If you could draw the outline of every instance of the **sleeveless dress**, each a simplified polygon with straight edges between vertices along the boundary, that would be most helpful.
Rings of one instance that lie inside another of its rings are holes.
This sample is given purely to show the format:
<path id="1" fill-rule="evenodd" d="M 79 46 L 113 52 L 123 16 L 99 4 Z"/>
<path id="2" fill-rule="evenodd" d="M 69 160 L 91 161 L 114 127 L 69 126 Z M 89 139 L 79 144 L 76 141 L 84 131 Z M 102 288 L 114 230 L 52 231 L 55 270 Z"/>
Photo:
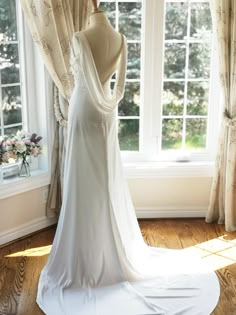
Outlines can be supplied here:
<path id="1" fill-rule="evenodd" d="M 127 56 L 127 47 L 126 38 L 122 34 L 122 47 L 119 56 L 115 85 L 111 93 L 109 86 L 104 88 L 100 81 L 89 44 L 83 32 L 73 33 L 72 46 L 75 53 L 71 55 L 71 65 L 75 81 L 75 86 L 71 96 L 68 117 L 67 147 L 65 161 L 63 200 L 56 232 L 47 262 L 40 274 L 36 301 L 41 309 L 48 315 L 149 315 L 153 314 L 168 315 L 209 315 L 216 306 L 219 296 L 219 283 L 216 274 L 205 266 L 199 259 L 188 256 L 184 250 L 164 249 L 147 245 L 144 241 L 138 223 L 126 180 L 123 171 L 117 132 L 116 117 L 116 106 L 123 96 L 125 83 Z"/>

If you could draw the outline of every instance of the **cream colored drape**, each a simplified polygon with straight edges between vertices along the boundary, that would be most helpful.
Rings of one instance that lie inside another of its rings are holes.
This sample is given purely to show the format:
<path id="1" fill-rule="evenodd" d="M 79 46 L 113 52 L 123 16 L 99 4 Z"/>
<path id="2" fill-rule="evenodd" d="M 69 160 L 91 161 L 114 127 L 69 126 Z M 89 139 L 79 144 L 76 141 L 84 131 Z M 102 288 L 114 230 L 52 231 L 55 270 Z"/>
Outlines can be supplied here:
<path id="1" fill-rule="evenodd" d="M 54 93 L 54 102 L 55 116 L 57 123 L 55 133 L 51 167 L 51 180 L 49 188 L 49 194 L 47 204 L 47 216 L 51 217 L 59 214 L 62 199 L 64 162 L 66 147 L 67 120 L 68 108 L 68 100 L 74 86 L 72 74 L 70 70 L 70 46 L 72 33 L 86 28 L 89 16 L 92 9 L 92 2 L 88 0 L 20 0 L 24 13 L 27 22 L 33 38 L 40 51 L 47 69 L 51 77 L 55 84 Z"/>
<path id="2" fill-rule="evenodd" d="M 213 20 L 213 25 L 215 29 L 217 37 L 219 58 L 221 87 L 223 96 L 224 108 L 224 117 L 222 121 L 219 143 L 219 147 L 216 162 L 216 172 L 213 181 L 211 192 L 209 208 L 207 213 L 206 222 L 212 222 L 218 220 L 218 223 L 223 224 L 224 222 L 227 231 L 236 231 L 236 0 L 211 0 L 211 8 Z"/>

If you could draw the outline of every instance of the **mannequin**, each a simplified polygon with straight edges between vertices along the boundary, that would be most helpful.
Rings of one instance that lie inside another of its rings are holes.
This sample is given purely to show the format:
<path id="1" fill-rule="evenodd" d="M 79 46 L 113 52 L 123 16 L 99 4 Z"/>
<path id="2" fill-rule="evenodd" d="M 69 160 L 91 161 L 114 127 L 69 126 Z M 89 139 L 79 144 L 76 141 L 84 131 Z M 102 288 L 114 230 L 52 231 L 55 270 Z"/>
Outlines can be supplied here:
<path id="1" fill-rule="evenodd" d="M 103 86 L 108 82 L 115 71 L 116 71 L 122 45 L 122 35 L 113 28 L 108 19 L 105 13 L 97 8 L 90 16 L 90 24 L 88 28 L 83 32 L 88 41 L 93 57 L 100 80 Z"/>

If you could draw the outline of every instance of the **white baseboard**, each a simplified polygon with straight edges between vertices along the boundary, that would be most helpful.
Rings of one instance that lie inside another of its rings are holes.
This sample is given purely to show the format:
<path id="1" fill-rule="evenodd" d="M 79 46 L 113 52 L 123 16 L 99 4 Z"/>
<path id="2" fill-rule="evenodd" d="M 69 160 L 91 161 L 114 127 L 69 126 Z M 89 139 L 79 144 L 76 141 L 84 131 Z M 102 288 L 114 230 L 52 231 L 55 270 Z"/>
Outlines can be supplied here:
<path id="1" fill-rule="evenodd" d="M 2 245 L 34 232 L 54 224 L 59 220 L 55 217 L 56 218 L 49 218 L 45 216 L 31 221 L 25 224 L 20 225 L 16 227 L 0 233 L 0 245 Z"/>
<path id="2" fill-rule="evenodd" d="M 135 211 L 138 218 L 185 218 L 202 217 L 206 217 L 207 208 L 203 207 L 194 208 L 192 207 L 184 208 L 186 207 L 176 208 L 159 208 L 161 209 L 148 207 L 144 208 L 136 208 Z M 4 232 L 0 233 L 0 245 L 2 245 L 34 232 L 42 229 L 51 225 L 55 224 L 58 220 L 57 218 L 49 218 L 45 216 L 40 218 L 33 220 L 27 223 L 8 230 Z"/>
<path id="3" fill-rule="evenodd" d="M 145 207 L 147 208 L 135 208 L 135 211 L 138 218 L 195 218 L 200 217 L 204 218 L 206 217 L 207 209 L 206 207 L 195 207 L 197 208 L 191 207 L 171 208 L 167 207 L 157 208 L 148 207 L 150 208 Z"/>

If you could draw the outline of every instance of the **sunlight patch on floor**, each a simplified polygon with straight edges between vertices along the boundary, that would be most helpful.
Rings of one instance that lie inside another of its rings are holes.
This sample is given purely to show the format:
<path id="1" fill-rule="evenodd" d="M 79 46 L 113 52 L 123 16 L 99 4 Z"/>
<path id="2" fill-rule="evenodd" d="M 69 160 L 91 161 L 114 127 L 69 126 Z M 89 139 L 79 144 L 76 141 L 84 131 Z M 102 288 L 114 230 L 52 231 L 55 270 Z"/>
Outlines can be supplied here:
<path id="1" fill-rule="evenodd" d="M 185 251 L 191 254 L 196 255 L 202 259 L 209 267 L 215 271 L 226 267 L 236 263 L 236 237 L 232 238 L 232 236 L 224 235 L 219 237 L 196 245 L 185 249 Z"/>
<path id="2" fill-rule="evenodd" d="M 28 257 L 37 256 L 41 256 L 48 255 L 51 249 L 52 244 L 47 246 L 45 246 L 33 248 L 27 249 L 23 251 L 21 251 L 4 256 L 7 257 L 13 257 L 30 256 Z"/>
<path id="3" fill-rule="evenodd" d="M 201 243 L 195 245 L 184 249 L 184 251 L 191 255 L 195 257 L 199 257 L 213 270 L 218 270 L 226 267 L 236 263 L 236 237 L 231 235 L 226 234 L 217 238 Z M 50 253 L 52 244 L 47 246 L 37 247 L 14 253 L 4 256 L 7 257 L 24 257 L 22 256 L 34 257 L 47 255 Z"/>

